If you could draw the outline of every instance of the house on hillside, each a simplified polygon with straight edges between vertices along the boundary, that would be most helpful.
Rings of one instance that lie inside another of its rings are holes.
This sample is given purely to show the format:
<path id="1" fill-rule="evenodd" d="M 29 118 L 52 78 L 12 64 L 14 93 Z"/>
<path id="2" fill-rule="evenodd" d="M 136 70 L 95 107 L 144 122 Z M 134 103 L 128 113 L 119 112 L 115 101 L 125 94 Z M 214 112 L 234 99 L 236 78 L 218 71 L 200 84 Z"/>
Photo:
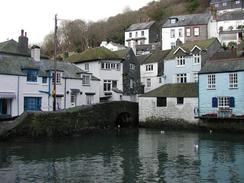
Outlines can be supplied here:
<path id="1" fill-rule="evenodd" d="M 176 45 L 177 40 L 178 40 L 183 43 L 188 42 L 201 40 L 205 40 L 211 37 L 210 24 L 210 22 L 212 18 L 210 14 L 188 14 L 190 15 L 185 15 L 173 16 L 169 17 L 167 21 L 163 24 L 162 29 L 162 50 L 173 49 L 177 46 Z"/>
<path id="2" fill-rule="evenodd" d="M 19 43 L 12 40 L 8 42 L 0 43 L 2 45 L 8 45 L 9 50 L 4 46 L 4 50 L 0 49 L 0 118 L 7 118 L 21 115 L 25 111 L 53 111 L 53 99 L 54 69 L 54 62 L 45 57 L 40 56 L 40 47 L 34 45 L 30 51 L 27 46 L 25 48 L 26 54 L 20 53 L 14 51 L 19 50 Z M 82 70 L 73 64 L 66 62 L 57 62 L 56 83 L 57 84 L 56 91 L 56 110 L 64 109 L 76 106 L 90 104 L 99 102 L 99 90 L 98 86 L 99 80 L 93 76 L 93 75 Z M 27 53 L 31 52 L 31 56 Z"/>
<path id="3" fill-rule="evenodd" d="M 224 45 L 228 46 L 229 43 L 233 43 L 240 44 L 240 43 L 244 38 L 244 29 L 243 31 L 244 25 L 244 11 L 242 10 L 238 11 L 225 12 L 217 17 L 216 28 L 218 32 L 218 37 L 222 45 Z"/>
<path id="4" fill-rule="evenodd" d="M 75 63 L 81 69 L 93 74 L 96 77 L 100 79 L 99 87 L 100 87 L 99 97 L 101 102 L 106 101 L 111 101 L 128 100 L 128 96 L 124 95 L 123 80 L 123 63 L 124 59 L 119 56 L 114 52 L 102 47 L 97 47 L 99 48 L 91 48 L 87 50 L 80 54 L 74 54 L 67 59 L 71 62 Z M 136 98 L 131 96 L 130 98 L 134 99 Z"/>
<path id="5" fill-rule="evenodd" d="M 232 11 L 240 10 L 244 8 L 244 1 L 242 0 L 210 0 L 210 6 L 212 6 L 217 12 L 217 14 L 220 14 Z"/>
<path id="6" fill-rule="evenodd" d="M 201 69 L 201 68 L 211 56 L 219 50 L 221 49 L 221 45 L 217 38 L 211 38 L 213 39 L 201 40 L 202 41 L 188 42 L 183 44 L 179 46 L 174 49 L 172 49 L 165 59 L 164 62 L 164 72 L 163 83 L 188 83 L 197 82 L 198 80 L 198 73 Z"/>
<path id="7" fill-rule="evenodd" d="M 133 50 L 136 54 L 136 46 L 139 45 L 148 45 L 152 43 L 155 43 L 160 42 L 160 31 L 158 26 L 156 22 L 154 21 L 149 21 L 151 22 L 147 22 L 132 24 L 125 32 L 125 46 L 133 49 Z"/>
<path id="8" fill-rule="evenodd" d="M 242 78 L 244 78 L 244 59 L 242 51 L 239 54 L 234 51 L 217 52 L 205 65 L 201 70 L 199 74 L 199 116 L 205 118 L 236 118 L 244 116 L 244 83 Z"/>
<path id="9" fill-rule="evenodd" d="M 135 98 L 133 100 L 133 97 L 136 97 L 140 92 L 140 84 L 141 86 L 140 77 L 140 65 L 132 49 L 130 48 L 129 48 L 113 52 L 119 56 L 119 57 L 123 59 L 123 91 L 124 97 L 127 96 L 129 97 L 131 101 L 139 101 Z"/>
<path id="10" fill-rule="evenodd" d="M 127 48 L 123 45 L 117 43 L 111 42 L 108 43 L 107 41 L 102 41 L 102 44 L 101 42 L 100 47 L 104 47 L 112 51 L 116 51 L 125 49 Z"/>
<path id="11" fill-rule="evenodd" d="M 166 84 L 159 87 L 147 93 L 140 95 L 139 100 L 139 121 L 144 122 L 152 120 L 177 120 L 175 121 L 181 120 L 186 121 L 190 123 L 194 123 L 198 121 L 195 117 L 197 113 L 198 101 L 198 83 L 173 83 L 171 84 Z"/>
<path id="12" fill-rule="evenodd" d="M 166 50 L 162 51 L 161 50 L 157 50 L 151 54 L 148 55 L 141 64 L 140 68 L 140 72 L 141 82 L 144 87 L 144 92 L 147 92 L 152 90 L 164 84 L 164 61 L 165 57 L 169 54 L 170 50 Z"/>

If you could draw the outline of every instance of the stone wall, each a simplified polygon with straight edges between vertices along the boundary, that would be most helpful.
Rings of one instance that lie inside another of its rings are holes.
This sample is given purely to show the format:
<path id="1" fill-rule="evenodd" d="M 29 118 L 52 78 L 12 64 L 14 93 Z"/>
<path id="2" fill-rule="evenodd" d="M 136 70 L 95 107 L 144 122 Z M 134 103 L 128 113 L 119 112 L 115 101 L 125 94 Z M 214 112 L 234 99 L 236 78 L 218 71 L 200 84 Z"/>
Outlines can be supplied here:
<path id="1" fill-rule="evenodd" d="M 89 106 L 85 106 L 77 107 L 62 111 L 52 112 L 42 112 L 28 113 L 24 120 L 13 129 L 2 135 L 13 136 L 37 137 L 44 136 L 57 136 L 72 135 L 81 133 L 87 129 L 110 129 L 115 128 L 117 124 L 116 121 L 121 120 L 117 118 L 122 114 L 126 114 L 127 118 L 127 122 L 130 123 L 130 126 L 137 126 L 138 122 L 138 104 L 132 102 L 123 101 L 119 102 L 111 102 L 98 104 Z"/>

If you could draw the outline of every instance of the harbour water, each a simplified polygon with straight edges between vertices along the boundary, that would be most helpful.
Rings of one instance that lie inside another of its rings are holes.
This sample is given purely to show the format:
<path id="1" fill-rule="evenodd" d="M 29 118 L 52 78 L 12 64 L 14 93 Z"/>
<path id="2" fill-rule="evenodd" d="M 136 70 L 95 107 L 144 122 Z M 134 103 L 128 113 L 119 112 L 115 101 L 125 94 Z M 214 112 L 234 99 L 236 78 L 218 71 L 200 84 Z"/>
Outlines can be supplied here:
<path id="1" fill-rule="evenodd" d="M 244 182 L 244 135 L 216 133 L 200 133 L 173 131 L 151 130 L 146 129 L 132 130 L 125 129 L 114 133 L 77 137 L 48 140 L 39 140 L 34 142 L 29 140 L 22 140 L 11 142 L 0 142 L 0 183 L 17 183 L 40 182 L 51 183 L 82 182 L 86 183 L 93 182 L 117 183 L 124 182 L 128 183 L 141 182 L 167 182 L 171 183 L 184 182 L 188 183 L 205 182 L 219 182 L 224 183 L 233 182 Z"/>

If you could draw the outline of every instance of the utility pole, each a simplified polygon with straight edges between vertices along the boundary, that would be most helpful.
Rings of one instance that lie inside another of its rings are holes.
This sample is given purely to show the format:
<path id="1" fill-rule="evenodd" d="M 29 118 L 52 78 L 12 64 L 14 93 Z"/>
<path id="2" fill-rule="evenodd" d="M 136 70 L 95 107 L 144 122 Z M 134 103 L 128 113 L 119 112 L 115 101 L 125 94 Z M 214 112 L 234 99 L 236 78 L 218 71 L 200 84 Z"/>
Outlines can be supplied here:
<path id="1" fill-rule="evenodd" d="M 55 14 L 55 21 L 54 36 L 54 73 L 52 78 L 53 82 L 53 89 L 52 93 L 53 97 L 53 111 L 56 111 L 56 87 L 57 77 L 56 79 L 57 75 L 57 61 L 56 57 L 57 53 L 57 14 Z"/>

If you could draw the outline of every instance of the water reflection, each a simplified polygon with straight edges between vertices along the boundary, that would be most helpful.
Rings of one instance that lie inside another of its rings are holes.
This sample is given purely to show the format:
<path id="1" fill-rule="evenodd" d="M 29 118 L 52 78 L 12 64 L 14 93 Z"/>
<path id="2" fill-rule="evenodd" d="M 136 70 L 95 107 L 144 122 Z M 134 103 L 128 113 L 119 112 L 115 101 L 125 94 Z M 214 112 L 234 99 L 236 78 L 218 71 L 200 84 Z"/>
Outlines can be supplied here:
<path id="1" fill-rule="evenodd" d="M 17 182 L 102 182 L 188 182 L 244 182 L 244 147 L 243 136 L 220 134 L 189 133 L 168 131 L 161 133 L 157 130 L 139 130 L 125 131 L 121 130 L 119 134 L 96 135 L 96 136 L 54 140 L 47 142 L 30 142 L 0 143 L 0 183 Z"/>

